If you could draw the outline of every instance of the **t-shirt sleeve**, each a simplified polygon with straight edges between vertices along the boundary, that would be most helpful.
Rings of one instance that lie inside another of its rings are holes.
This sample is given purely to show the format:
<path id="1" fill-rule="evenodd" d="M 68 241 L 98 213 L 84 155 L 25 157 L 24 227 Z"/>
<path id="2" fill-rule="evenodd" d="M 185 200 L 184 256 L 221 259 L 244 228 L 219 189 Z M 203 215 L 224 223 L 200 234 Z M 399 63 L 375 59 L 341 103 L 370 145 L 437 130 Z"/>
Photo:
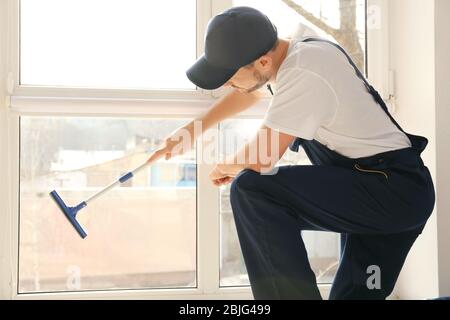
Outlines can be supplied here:
<path id="1" fill-rule="evenodd" d="M 333 121 L 337 108 L 338 103 L 335 92 L 329 84 L 319 75 L 309 70 L 298 68 L 282 69 L 277 77 L 276 92 L 272 99 L 263 122 L 263 124 L 272 129 L 294 136 L 309 140 L 313 139 L 318 128 L 323 125 L 326 125 Z"/>

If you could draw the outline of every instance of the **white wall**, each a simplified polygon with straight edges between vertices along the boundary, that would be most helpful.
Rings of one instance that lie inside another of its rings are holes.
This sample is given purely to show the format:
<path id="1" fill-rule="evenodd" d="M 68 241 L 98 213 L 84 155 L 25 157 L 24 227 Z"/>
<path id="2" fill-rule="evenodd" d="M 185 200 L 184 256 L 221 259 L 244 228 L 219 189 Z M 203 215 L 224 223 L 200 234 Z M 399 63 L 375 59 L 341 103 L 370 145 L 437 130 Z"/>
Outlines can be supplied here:
<path id="1" fill-rule="evenodd" d="M 436 90 L 436 116 L 437 180 L 438 212 L 437 219 L 438 241 L 439 283 L 439 292 L 441 296 L 450 296 L 450 191 L 450 170 L 447 169 L 450 162 L 450 58 L 450 21 L 449 17 L 450 13 L 450 0 L 436 0 L 435 7 L 435 32 L 436 50 L 435 54 L 436 70 L 435 78 Z"/>
<path id="2" fill-rule="evenodd" d="M 448 75 L 446 71 L 450 70 L 449 63 L 448 30 L 450 30 L 448 19 L 450 0 L 395 0 L 389 2 L 390 26 L 390 67 L 396 74 L 397 112 L 395 116 L 407 132 L 426 136 L 429 140 L 429 145 L 422 157 L 432 173 L 437 193 L 437 198 L 435 210 L 424 231 L 415 244 L 408 258 L 395 289 L 395 294 L 402 299 L 420 299 L 431 298 L 448 294 L 450 273 L 449 258 L 443 253 L 449 250 L 449 222 L 450 208 L 449 197 L 443 194 L 449 194 L 450 180 L 449 173 L 444 170 L 450 159 L 448 148 L 450 137 L 448 128 L 450 116 Z M 447 281 L 447 290 L 439 284 Z M 442 41 L 447 37 L 447 42 Z M 447 83 L 441 83 L 446 79 Z"/>
<path id="3" fill-rule="evenodd" d="M 6 104 L 6 61 L 7 13 L 7 1 L 0 1 L 0 225 L 9 224 L 7 211 L 8 205 L 8 197 L 7 170 L 5 170 L 7 162 L 7 137 Z M 10 297 L 10 287 L 11 271 L 9 263 L 5 263 L 5 257 L 11 250 L 9 234 L 5 233 L 0 233 L 0 299 L 4 299 Z"/>

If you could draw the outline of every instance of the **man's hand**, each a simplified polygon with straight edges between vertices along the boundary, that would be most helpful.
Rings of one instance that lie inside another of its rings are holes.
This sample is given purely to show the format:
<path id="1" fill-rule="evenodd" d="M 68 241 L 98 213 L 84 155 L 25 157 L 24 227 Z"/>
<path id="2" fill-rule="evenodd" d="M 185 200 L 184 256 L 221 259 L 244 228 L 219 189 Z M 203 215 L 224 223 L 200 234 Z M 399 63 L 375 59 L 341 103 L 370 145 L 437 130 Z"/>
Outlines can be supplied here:
<path id="1" fill-rule="evenodd" d="M 219 164 L 218 163 L 210 173 L 209 176 L 214 185 L 218 186 L 225 185 L 231 182 L 237 174 L 237 172 L 233 172 L 236 170 L 235 165 Z"/>
<path id="2" fill-rule="evenodd" d="M 192 147 L 194 144 L 194 140 L 191 126 L 186 126 L 188 127 L 183 127 L 177 130 L 172 134 L 168 136 L 160 146 L 152 153 L 147 162 L 153 162 L 158 160 L 164 157 L 166 161 L 173 157 L 181 155 L 192 149 Z"/>

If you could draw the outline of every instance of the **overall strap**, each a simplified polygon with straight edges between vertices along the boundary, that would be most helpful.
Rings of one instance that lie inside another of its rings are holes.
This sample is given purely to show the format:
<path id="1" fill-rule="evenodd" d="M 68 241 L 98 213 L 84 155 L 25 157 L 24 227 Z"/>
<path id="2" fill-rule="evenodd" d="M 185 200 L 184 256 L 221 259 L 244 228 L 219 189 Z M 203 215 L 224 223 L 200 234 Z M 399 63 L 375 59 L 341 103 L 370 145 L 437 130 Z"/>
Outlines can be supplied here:
<path id="1" fill-rule="evenodd" d="M 355 70 L 356 74 L 364 83 L 368 91 L 374 99 L 382 108 L 399 130 L 407 135 L 407 134 L 400 126 L 390 114 L 386 105 L 384 101 L 381 97 L 379 93 L 370 85 L 361 72 L 357 67 L 350 57 L 342 47 L 335 43 L 324 39 L 309 37 L 301 41 L 304 41 L 302 42 L 319 41 L 328 43 L 339 49 L 347 58 L 349 62 Z"/>

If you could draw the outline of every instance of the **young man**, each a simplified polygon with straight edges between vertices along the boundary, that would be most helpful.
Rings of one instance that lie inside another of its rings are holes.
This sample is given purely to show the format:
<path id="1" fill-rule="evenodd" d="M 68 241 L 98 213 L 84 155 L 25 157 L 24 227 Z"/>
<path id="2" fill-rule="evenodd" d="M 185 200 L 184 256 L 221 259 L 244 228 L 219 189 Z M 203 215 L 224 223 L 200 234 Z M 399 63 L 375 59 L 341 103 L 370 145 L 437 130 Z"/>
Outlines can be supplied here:
<path id="1" fill-rule="evenodd" d="M 257 89 L 268 83 L 275 83 L 276 89 L 262 126 L 254 140 L 235 156 L 233 164 L 218 164 L 209 176 L 217 186 L 231 181 L 231 203 L 239 238 L 253 293 L 256 299 L 321 299 L 301 236 L 301 230 L 319 230 L 341 233 L 341 261 L 330 295 L 330 299 L 384 299 L 391 293 L 406 257 L 417 236 L 421 233 L 433 209 L 435 199 L 432 179 L 420 156 L 427 143 L 426 138 L 405 133 L 390 115 L 383 101 L 375 90 L 370 86 L 345 52 L 337 45 L 322 39 L 278 39 L 276 27 L 260 12 L 250 7 L 235 7 L 213 18 L 209 23 L 205 40 L 205 54 L 186 72 L 189 79 L 199 87 L 210 90 L 229 85 L 235 89 L 196 120 L 202 121 L 204 131 L 216 123 L 250 107 L 261 97 Z M 301 145 L 314 166 L 281 166 L 274 174 L 260 174 L 269 171 L 288 148 L 297 151 Z M 169 137 L 150 159 L 175 156 L 178 142 Z M 267 140 L 264 150 L 269 150 L 270 164 L 262 163 L 260 154 L 261 142 Z M 195 139 L 192 122 L 181 129 L 191 133 L 191 145 Z M 256 162 L 250 161 L 249 150 L 257 150 Z M 270 138 L 272 132 L 277 132 L 279 139 Z"/>

